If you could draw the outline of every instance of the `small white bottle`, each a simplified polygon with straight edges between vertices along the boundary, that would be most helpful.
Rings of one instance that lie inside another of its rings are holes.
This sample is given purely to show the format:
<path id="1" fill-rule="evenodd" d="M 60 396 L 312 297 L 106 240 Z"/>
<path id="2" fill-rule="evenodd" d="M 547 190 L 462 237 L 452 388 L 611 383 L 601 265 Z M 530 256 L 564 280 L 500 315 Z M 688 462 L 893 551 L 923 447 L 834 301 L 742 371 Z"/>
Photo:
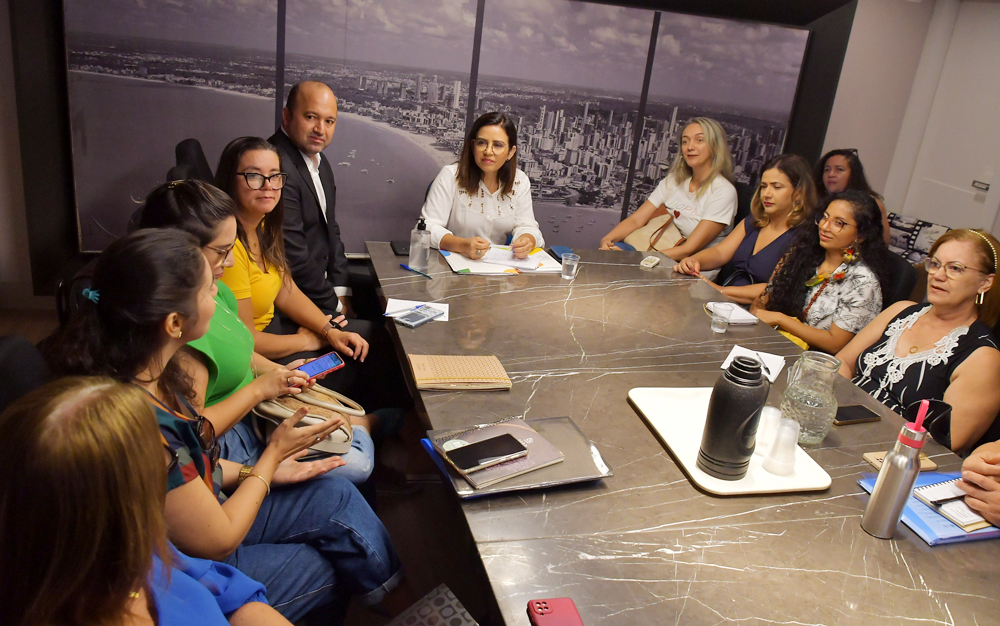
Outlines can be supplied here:
<path id="1" fill-rule="evenodd" d="M 418 221 L 417 225 L 411 232 L 409 256 L 409 267 L 414 270 L 421 272 L 428 271 L 430 248 L 430 233 L 426 227 L 424 218 L 422 216 Z"/>

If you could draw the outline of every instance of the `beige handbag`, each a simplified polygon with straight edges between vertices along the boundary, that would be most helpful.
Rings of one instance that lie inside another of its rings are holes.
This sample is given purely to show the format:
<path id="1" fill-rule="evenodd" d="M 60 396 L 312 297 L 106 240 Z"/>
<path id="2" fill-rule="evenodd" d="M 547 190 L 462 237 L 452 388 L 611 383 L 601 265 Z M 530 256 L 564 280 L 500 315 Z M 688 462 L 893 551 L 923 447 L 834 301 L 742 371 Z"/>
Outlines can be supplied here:
<path id="1" fill-rule="evenodd" d="M 638 251 L 656 250 L 661 252 L 681 244 L 685 239 L 674 222 L 674 215 L 662 208 L 663 213 L 650 219 L 646 225 L 635 230 L 625 238 L 624 242 L 632 246 Z"/>
<path id="2" fill-rule="evenodd" d="M 365 415 L 363 407 L 346 396 L 317 385 L 299 394 L 284 396 L 259 403 L 252 411 L 254 417 L 253 424 L 255 433 L 264 443 L 268 442 L 275 428 L 299 409 L 303 407 L 308 409 L 307 415 L 299 422 L 298 426 L 308 426 L 334 417 L 335 413 L 357 417 Z M 341 455 L 350 452 L 354 432 L 349 422 L 309 448 L 310 452 L 303 458 L 310 459 L 333 455 Z"/>

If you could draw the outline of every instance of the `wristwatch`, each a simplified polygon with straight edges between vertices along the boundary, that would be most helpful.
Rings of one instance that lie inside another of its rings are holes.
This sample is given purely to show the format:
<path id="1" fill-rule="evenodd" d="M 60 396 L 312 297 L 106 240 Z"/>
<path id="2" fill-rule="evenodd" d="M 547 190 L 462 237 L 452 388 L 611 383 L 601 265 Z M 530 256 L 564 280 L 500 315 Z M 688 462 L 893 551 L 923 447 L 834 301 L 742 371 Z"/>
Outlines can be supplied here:
<path id="1" fill-rule="evenodd" d="M 238 480 L 238 485 L 243 483 L 247 477 L 251 474 L 254 468 L 250 465 L 243 465 L 239 471 Z"/>

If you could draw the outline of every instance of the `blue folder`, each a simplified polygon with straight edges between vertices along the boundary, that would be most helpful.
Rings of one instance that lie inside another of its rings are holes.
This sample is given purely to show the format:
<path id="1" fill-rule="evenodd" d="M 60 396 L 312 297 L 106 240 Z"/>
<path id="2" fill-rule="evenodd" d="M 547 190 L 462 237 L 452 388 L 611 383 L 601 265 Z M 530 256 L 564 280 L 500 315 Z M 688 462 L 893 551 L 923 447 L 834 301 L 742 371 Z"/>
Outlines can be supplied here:
<path id="1" fill-rule="evenodd" d="M 1000 528 L 992 526 L 971 532 L 967 532 L 911 494 L 902 514 L 902 522 L 931 546 L 996 538 L 1000 537 Z M 955 479 L 960 477 L 960 472 L 921 472 L 918 476 L 915 487 L 919 487 Z M 878 475 L 866 472 L 858 483 L 866 492 L 872 493 Z"/>

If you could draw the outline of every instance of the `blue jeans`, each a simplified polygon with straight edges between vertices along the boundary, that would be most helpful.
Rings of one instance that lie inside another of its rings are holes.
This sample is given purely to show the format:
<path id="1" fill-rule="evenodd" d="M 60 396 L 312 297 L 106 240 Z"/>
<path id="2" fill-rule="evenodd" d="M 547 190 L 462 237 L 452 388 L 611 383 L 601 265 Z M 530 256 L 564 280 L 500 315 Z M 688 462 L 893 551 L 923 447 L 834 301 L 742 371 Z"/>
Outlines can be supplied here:
<path id="1" fill-rule="evenodd" d="M 623 240 L 619 242 L 615 242 L 613 245 L 622 250 L 629 251 L 636 251 L 635 247 L 630 244 L 625 243 Z"/>
<path id="2" fill-rule="evenodd" d="M 364 428 L 356 427 L 353 430 L 353 440 L 350 452 L 340 456 L 347 463 L 330 471 L 326 476 L 338 476 L 346 479 L 356 485 L 364 484 L 369 478 L 373 470 L 374 458 L 374 444 L 369 433 Z M 252 428 L 245 419 L 239 422 L 219 439 L 222 458 L 236 463 L 252 465 L 258 461 L 266 446 L 255 434 Z"/>
<path id="3" fill-rule="evenodd" d="M 344 478 L 314 480 L 291 486 L 276 487 L 264 500 L 253 524 L 243 542 L 224 562 L 265 585 L 267 598 L 271 605 L 290 621 L 295 622 L 311 611 L 338 602 L 342 607 L 350 596 L 356 596 L 366 605 L 377 604 L 403 580 L 402 568 L 387 531 L 355 487 Z"/>

